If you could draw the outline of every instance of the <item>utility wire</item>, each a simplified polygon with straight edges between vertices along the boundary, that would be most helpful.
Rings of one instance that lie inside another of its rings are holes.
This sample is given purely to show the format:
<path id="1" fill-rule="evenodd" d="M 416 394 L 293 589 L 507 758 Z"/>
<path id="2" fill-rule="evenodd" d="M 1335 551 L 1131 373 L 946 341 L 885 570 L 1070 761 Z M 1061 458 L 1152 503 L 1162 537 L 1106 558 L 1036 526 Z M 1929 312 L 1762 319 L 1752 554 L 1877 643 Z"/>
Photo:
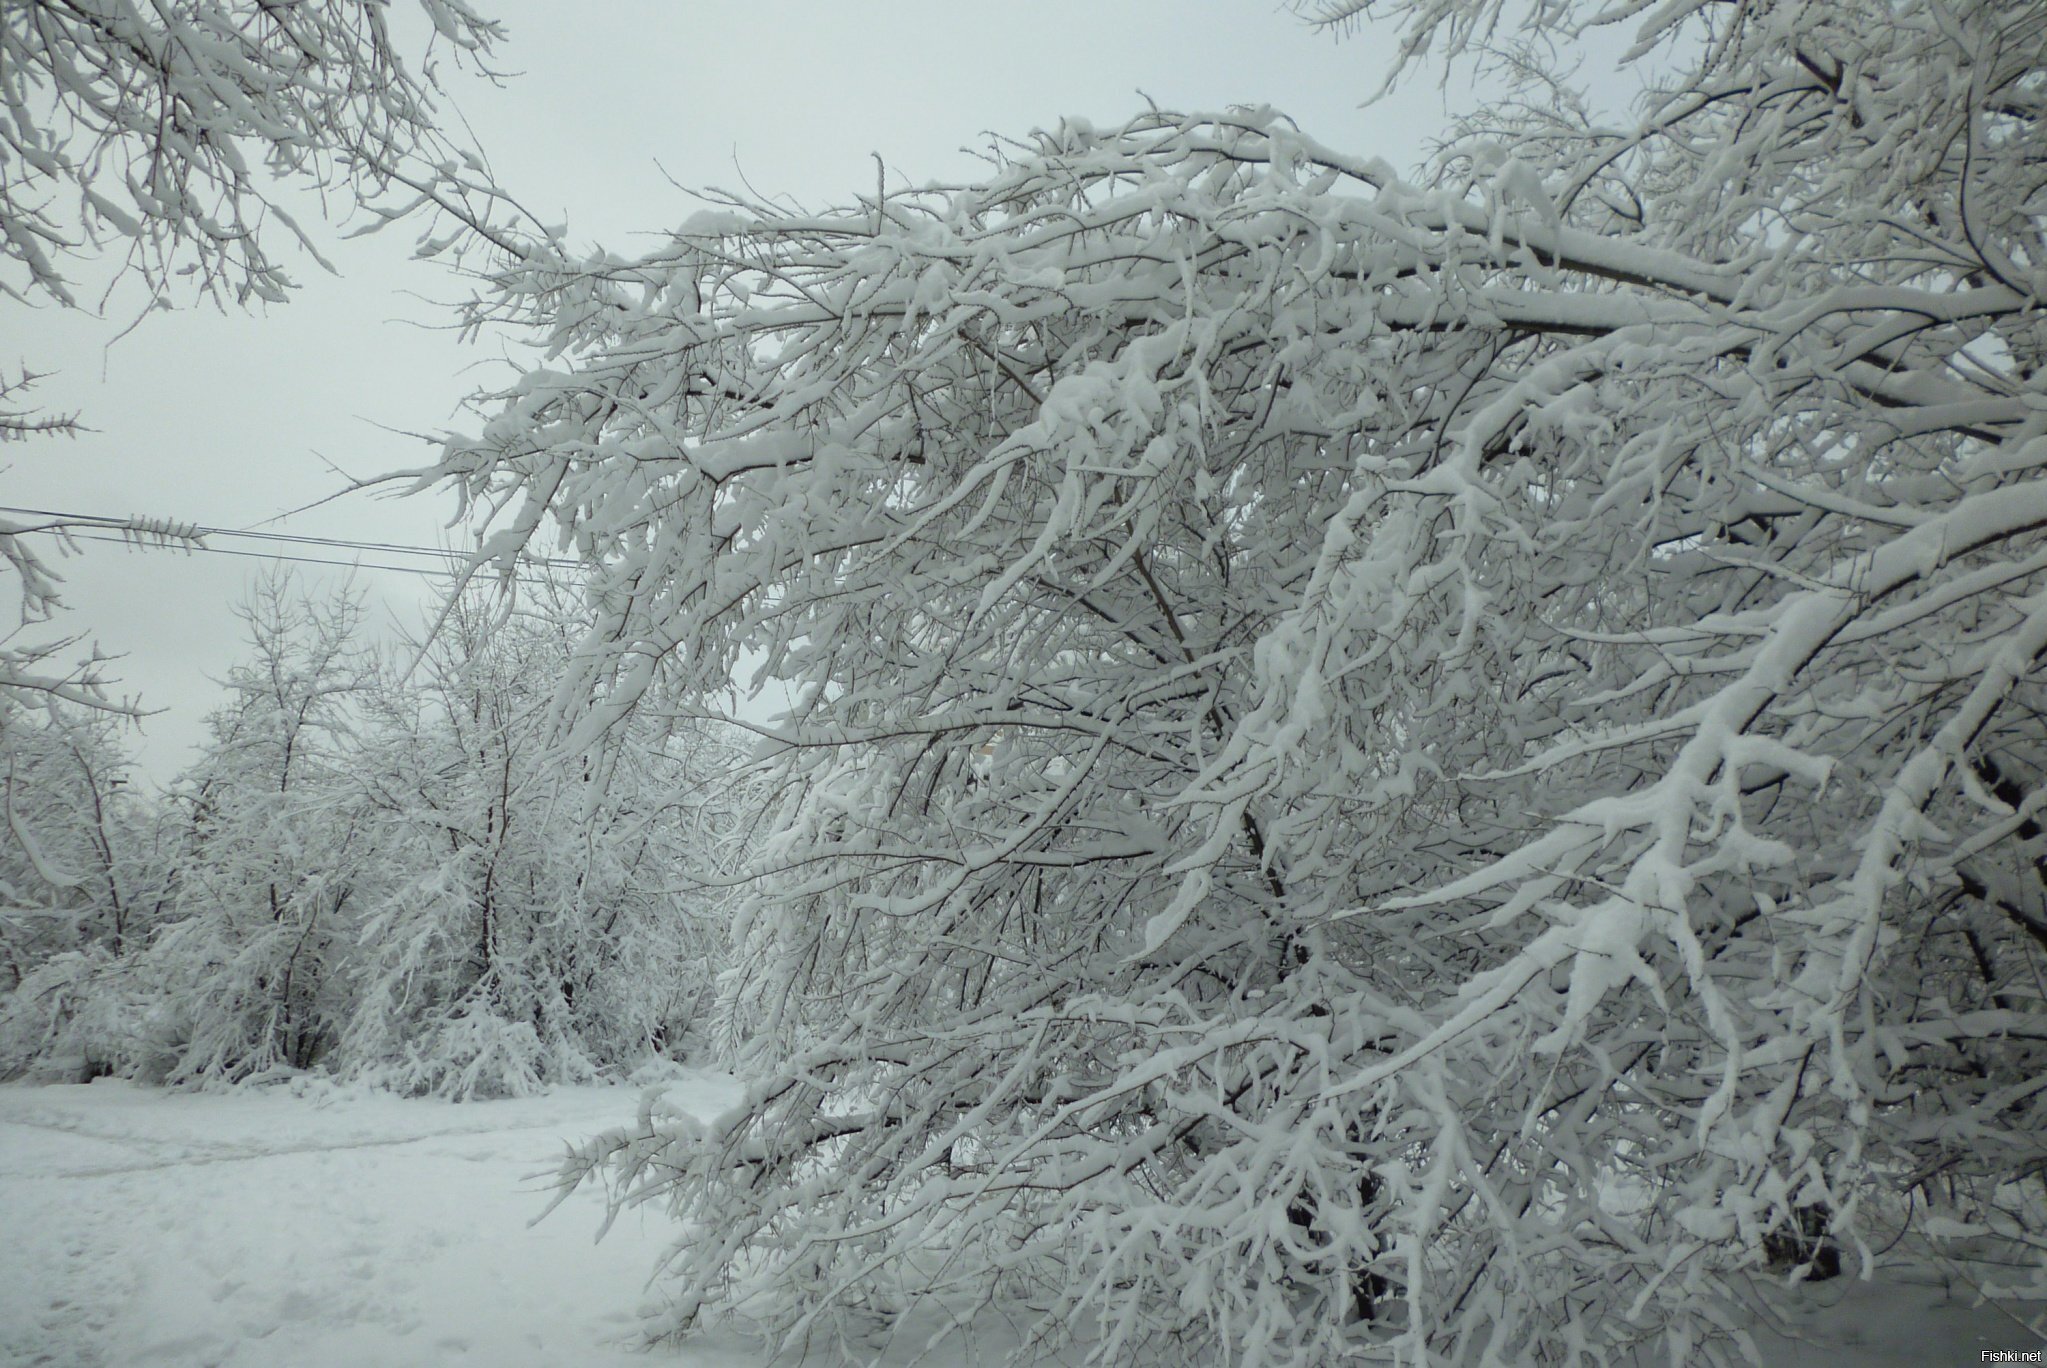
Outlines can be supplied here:
<path id="1" fill-rule="evenodd" d="M 280 562 L 407 574 L 434 579 L 455 578 L 459 572 L 455 568 L 437 569 L 419 566 L 380 564 L 292 555 L 279 552 L 272 553 L 199 545 L 154 545 L 123 537 L 54 529 L 23 529 L 42 534 L 123 546 L 133 550 L 167 550 L 255 559 L 270 562 Z M 515 582 L 540 587 L 549 587 L 552 582 L 535 577 L 514 575 Z"/>
<path id="2" fill-rule="evenodd" d="M 269 533 L 177 523 L 177 528 L 196 537 L 232 538 L 331 548 L 426 556 L 444 559 L 467 559 L 467 553 L 445 548 L 431 548 L 404 544 L 281 533 Z M 65 512 L 0 505 L 0 513 L 49 518 L 69 523 L 122 524 L 131 519 L 113 515 Z M 585 568 L 580 562 L 564 558 L 532 558 L 528 563 L 569 570 Z M 256 555 L 250 552 L 233 552 L 223 548 L 190 547 L 184 548 L 220 554 Z M 58 535 L 84 536 L 78 532 L 65 533 L 57 529 L 28 528 L 15 531 L 38 531 Z M 314 564 L 343 564 L 330 561 L 307 561 Z M 378 568 L 404 571 L 404 567 L 384 566 Z M 102 540 L 123 541 L 119 538 L 98 538 Z M 280 554 L 274 559 L 294 559 Z"/>
<path id="3" fill-rule="evenodd" d="M 338 538 L 201 527 L 194 529 L 199 536 L 271 541 L 302 545 L 466 559 L 469 553 L 448 549 L 427 548 L 394 543 L 361 541 Z M 526 563 L 562 569 L 583 568 L 580 562 L 563 558 L 532 557 Z"/>

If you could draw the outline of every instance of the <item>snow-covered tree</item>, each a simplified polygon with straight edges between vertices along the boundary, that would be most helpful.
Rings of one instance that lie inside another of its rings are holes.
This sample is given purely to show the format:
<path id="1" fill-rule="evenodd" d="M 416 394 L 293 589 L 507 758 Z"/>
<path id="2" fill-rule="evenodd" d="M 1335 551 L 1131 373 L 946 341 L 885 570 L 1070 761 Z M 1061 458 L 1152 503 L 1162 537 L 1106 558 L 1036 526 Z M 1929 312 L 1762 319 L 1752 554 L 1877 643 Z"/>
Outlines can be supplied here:
<path id="1" fill-rule="evenodd" d="M 1720 1356 L 1742 1346 L 1741 1279 L 1773 1259 L 1797 1277 L 1863 1263 L 1931 1200 L 2041 1246 L 1997 1200 L 2042 1163 L 2047 1128 L 2046 747 L 2037 668 L 2047 648 L 2046 18 L 1994 0 L 1785 0 L 1728 6 L 1417 0 L 1372 7 L 1406 18 L 1405 56 L 1503 44 L 1526 89 L 1468 122 L 1422 178 L 1324 145 L 1269 110 L 1077 123 L 994 149 L 980 183 L 899 192 L 820 214 L 732 198 L 646 255 L 507 270 L 496 307 L 540 326 L 548 351 L 441 468 L 479 503 L 520 505 L 493 550 L 506 557 L 550 524 L 589 562 L 598 617 L 560 696 L 596 738 L 656 680 L 708 706 L 746 658 L 802 699 L 765 743 L 785 799 L 754 883 L 725 1009 L 753 1033 L 746 1103 L 706 1125 L 650 1108 L 570 1166 L 687 1223 L 670 1268 L 677 1331 L 718 1307 L 753 1316 L 780 1343 L 935 1322 L 897 1316 L 916 1295 L 961 1320 L 992 1300 L 1033 1305 L 1032 1341 L 1080 1341 L 1105 1362 L 1210 1345 L 1239 1363 Z M 1646 92 L 1628 121 L 1593 114 L 1536 54 L 1604 25 L 1630 25 Z"/>
<path id="2" fill-rule="evenodd" d="M 355 779 L 365 790 L 369 862 L 384 871 L 381 890 L 367 906 L 352 969 L 359 995 L 342 1042 L 342 1068 L 402 1089 L 468 1096 L 526 1092 L 546 1083 L 623 1075 L 654 1055 L 676 1049 L 724 956 L 724 927 L 711 917 L 705 861 L 731 822 L 731 805 L 711 786 L 724 758 L 701 732 L 666 730 L 642 718 L 601 755 L 563 757 L 549 724 L 552 685 L 568 656 L 568 637 L 560 618 L 543 613 L 499 617 L 486 597 L 472 592 L 451 603 L 409 675 L 380 689 Z"/>
<path id="3" fill-rule="evenodd" d="M 164 911 L 168 876 L 155 810 L 135 794 L 117 718 L 102 709 L 67 709 L 45 698 L 39 710 L 25 705 L 35 695 L 0 690 L 0 811 L 6 835 L 0 846 L 0 1077 L 37 1065 L 74 1078 L 110 1067 L 128 1052 L 140 1018 L 124 958 L 141 946 Z"/>
<path id="4" fill-rule="evenodd" d="M 186 824 L 168 925 L 149 949 L 147 970 L 166 1011 L 161 1050 L 175 1057 L 151 1068 L 176 1082 L 219 1083 L 312 1066 L 333 1050 L 347 1018 L 352 986 L 344 968 L 360 924 L 364 816 L 347 765 L 370 670 L 359 639 L 360 604 L 345 595 L 321 603 L 300 596 L 287 575 L 258 580 L 244 608 L 252 656 L 227 674 L 228 702 L 210 719 L 211 741 L 203 758 L 175 795 Z"/>
<path id="5" fill-rule="evenodd" d="M 69 947 L 99 941 L 119 955 L 151 915 L 145 818 L 132 799 L 129 760 L 116 733 L 117 720 L 102 713 L 69 711 L 53 704 L 33 713 L 16 697 L 0 694 L 0 805 L 11 841 L 0 849 L 0 897 L 7 899 L 10 930 L 41 922 Z M 0 981 L 11 987 L 26 966 L 7 948 Z"/>

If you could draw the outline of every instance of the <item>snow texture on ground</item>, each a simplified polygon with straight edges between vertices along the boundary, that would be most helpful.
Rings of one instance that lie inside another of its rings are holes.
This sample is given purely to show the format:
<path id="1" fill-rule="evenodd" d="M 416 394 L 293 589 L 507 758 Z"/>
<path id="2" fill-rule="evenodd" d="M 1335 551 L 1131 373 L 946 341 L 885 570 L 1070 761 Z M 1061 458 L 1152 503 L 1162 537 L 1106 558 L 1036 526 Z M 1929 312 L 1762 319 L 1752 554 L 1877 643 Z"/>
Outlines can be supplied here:
<path id="1" fill-rule="evenodd" d="M 545 1204 L 547 1175 L 563 1144 L 631 1118 L 633 1089 L 564 1089 L 536 1098 L 456 1105 L 329 1089 L 176 1095 L 104 1080 L 89 1086 L 0 1086 L 0 1365 L 12 1368 L 392 1368 L 474 1365 L 478 1368 L 751 1368 L 762 1360 L 737 1339 L 713 1337 L 647 1356 L 630 1348 L 649 1271 L 671 1232 L 657 1213 L 623 1215 L 604 1241 L 592 1243 L 603 1212 L 594 1194 L 579 1194 L 543 1222 L 528 1225 Z M 1928 1264 L 1879 1281 L 1773 1291 L 1803 1341 L 1765 1337 L 1772 1364 L 1903 1366 L 1978 1363 L 1980 1350 L 2042 1347 L 1998 1307 L 1977 1305 L 1966 1268 Z M 709 1114 L 728 1104 L 738 1087 L 724 1076 L 694 1076 L 675 1086 L 676 1098 Z"/>
<path id="2" fill-rule="evenodd" d="M 570 1089 L 531 1099 L 451 1105 L 366 1094 L 293 1094 L 275 1089 L 228 1095 L 172 1094 L 104 1081 L 87 1087 L 0 1087 L 0 1364 L 79 1368 L 205 1365 L 223 1368 L 305 1368 L 472 1364 L 492 1368 L 645 1367 L 649 1359 L 627 1348 L 649 1269 L 670 1232 L 655 1214 L 622 1216 L 606 1240 L 592 1244 L 603 1210 L 594 1195 L 578 1195 L 541 1224 L 527 1224 L 546 1205 L 545 1175 L 564 1143 L 630 1118 L 636 1094 L 626 1089 Z M 750 1354 L 697 1346 L 675 1361 L 696 1368 L 753 1363 Z M 709 1080 L 684 1084 L 684 1095 L 716 1108 L 733 1087 Z"/>

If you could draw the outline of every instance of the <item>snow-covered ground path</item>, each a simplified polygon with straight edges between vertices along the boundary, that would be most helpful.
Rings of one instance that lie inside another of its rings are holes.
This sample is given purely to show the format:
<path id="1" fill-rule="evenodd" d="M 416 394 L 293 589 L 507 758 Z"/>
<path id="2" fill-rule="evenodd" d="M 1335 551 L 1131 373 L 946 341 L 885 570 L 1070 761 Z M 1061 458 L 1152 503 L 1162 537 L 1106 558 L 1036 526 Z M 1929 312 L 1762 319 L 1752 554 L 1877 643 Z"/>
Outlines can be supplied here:
<path id="1" fill-rule="evenodd" d="M 637 1095 L 630 1089 L 566 1089 L 539 1098 L 455 1105 L 362 1094 L 294 1095 L 278 1088 L 227 1095 L 170 1094 L 106 1081 L 86 1087 L 0 1087 L 0 1364 L 80 1368 L 210 1365 L 256 1368 L 404 1368 L 408 1365 L 476 1365 L 480 1368 L 646 1368 L 648 1358 L 625 1347 L 650 1267 L 670 1232 L 657 1216 L 624 1215 L 603 1242 L 593 1244 L 602 1203 L 585 1193 L 529 1229 L 546 1200 L 544 1173 L 568 1141 L 631 1120 Z M 723 1368 L 757 1361 L 736 1350 L 694 1346 L 669 1358 L 681 1368 Z M 682 1086 L 712 1110 L 733 1085 L 708 1079 Z"/>
<path id="2" fill-rule="evenodd" d="M 91 1086 L 0 1087 L 0 1366 L 17 1368 L 367 1368 L 754 1368 L 761 1360 L 735 1339 L 701 1341 L 648 1355 L 628 1348 L 648 1272 L 670 1232 L 658 1215 L 625 1215 L 601 1243 L 591 1242 L 603 1211 L 593 1194 L 579 1194 L 542 1223 L 527 1224 L 546 1204 L 545 1176 L 564 1143 L 631 1119 L 638 1095 L 631 1089 L 567 1089 L 534 1099 L 455 1105 L 359 1093 L 272 1089 L 228 1095 L 167 1094 L 104 1080 Z M 1982 1349 L 2040 1350 L 2042 1344 L 1996 1307 L 1978 1307 L 1961 1271 L 1922 1267 L 1873 1284 L 1837 1282 L 1796 1294 L 1807 1342 L 1765 1341 L 1773 1366 L 1978 1364 Z M 678 1084 L 678 1099 L 714 1112 L 737 1091 L 729 1079 L 702 1076 Z"/>

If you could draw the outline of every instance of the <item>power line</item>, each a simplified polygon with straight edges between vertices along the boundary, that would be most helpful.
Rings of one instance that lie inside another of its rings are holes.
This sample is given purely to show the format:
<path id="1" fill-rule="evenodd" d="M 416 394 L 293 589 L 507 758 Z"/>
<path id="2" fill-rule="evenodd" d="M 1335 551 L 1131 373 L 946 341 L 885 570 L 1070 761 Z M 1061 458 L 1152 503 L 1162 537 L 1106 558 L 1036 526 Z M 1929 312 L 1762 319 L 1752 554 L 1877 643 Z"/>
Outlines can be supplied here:
<path id="1" fill-rule="evenodd" d="M 444 580 L 458 577 L 457 569 L 436 569 L 418 566 L 379 564 L 292 555 L 280 552 L 270 553 L 200 545 L 176 546 L 158 546 L 141 543 L 129 538 L 54 529 L 22 529 L 22 531 L 122 546 L 132 550 L 169 550 L 280 562 L 415 575 L 419 577 Z M 549 587 L 552 582 L 535 577 L 514 575 L 515 582 L 540 587 Z"/>
<path id="2" fill-rule="evenodd" d="M 260 540 L 314 546 L 466 559 L 469 553 L 446 549 L 426 548 L 393 543 L 361 541 L 305 535 L 263 533 L 241 530 L 202 527 L 195 529 L 199 536 Z M 563 558 L 530 557 L 526 563 L 562 569 L 584 568 L 580 562 Z"/>
<path id="3" fill-rule="evenodd" d="M 445 548 L 433 548 L 389 542 L 366 541 L 297 534 L 257 532 L 180 523 L 180 530 L 187 530 L 194 536 L 242 539 L 393 554 L 419 555 L 443 559 L 467 559 L 467 553 Z M 0 505 L 0 513 L 49 518 L 69 523 L 123 524 L 133 520 L 115 515 L 78 513 Z M 587 568 L 572 559 L 533 557 L 526 563 L 567 570 Z M 58 529 L 28 528 L 14 530 L 43 532 L 54 535 L 85 536 L 78 532 L 65 533 Z M 255 555 L 218 548 L 187 548 L 216 554 Z M 380 568 L 412 573 L 403 567 L 387 566 Z M 342 564 L 338 562 L 312 560 L 311 564 Z M 281 554 L 272 559 L 295 559 Z M 99 539 L 121 541 L 116 537 Z"/>

